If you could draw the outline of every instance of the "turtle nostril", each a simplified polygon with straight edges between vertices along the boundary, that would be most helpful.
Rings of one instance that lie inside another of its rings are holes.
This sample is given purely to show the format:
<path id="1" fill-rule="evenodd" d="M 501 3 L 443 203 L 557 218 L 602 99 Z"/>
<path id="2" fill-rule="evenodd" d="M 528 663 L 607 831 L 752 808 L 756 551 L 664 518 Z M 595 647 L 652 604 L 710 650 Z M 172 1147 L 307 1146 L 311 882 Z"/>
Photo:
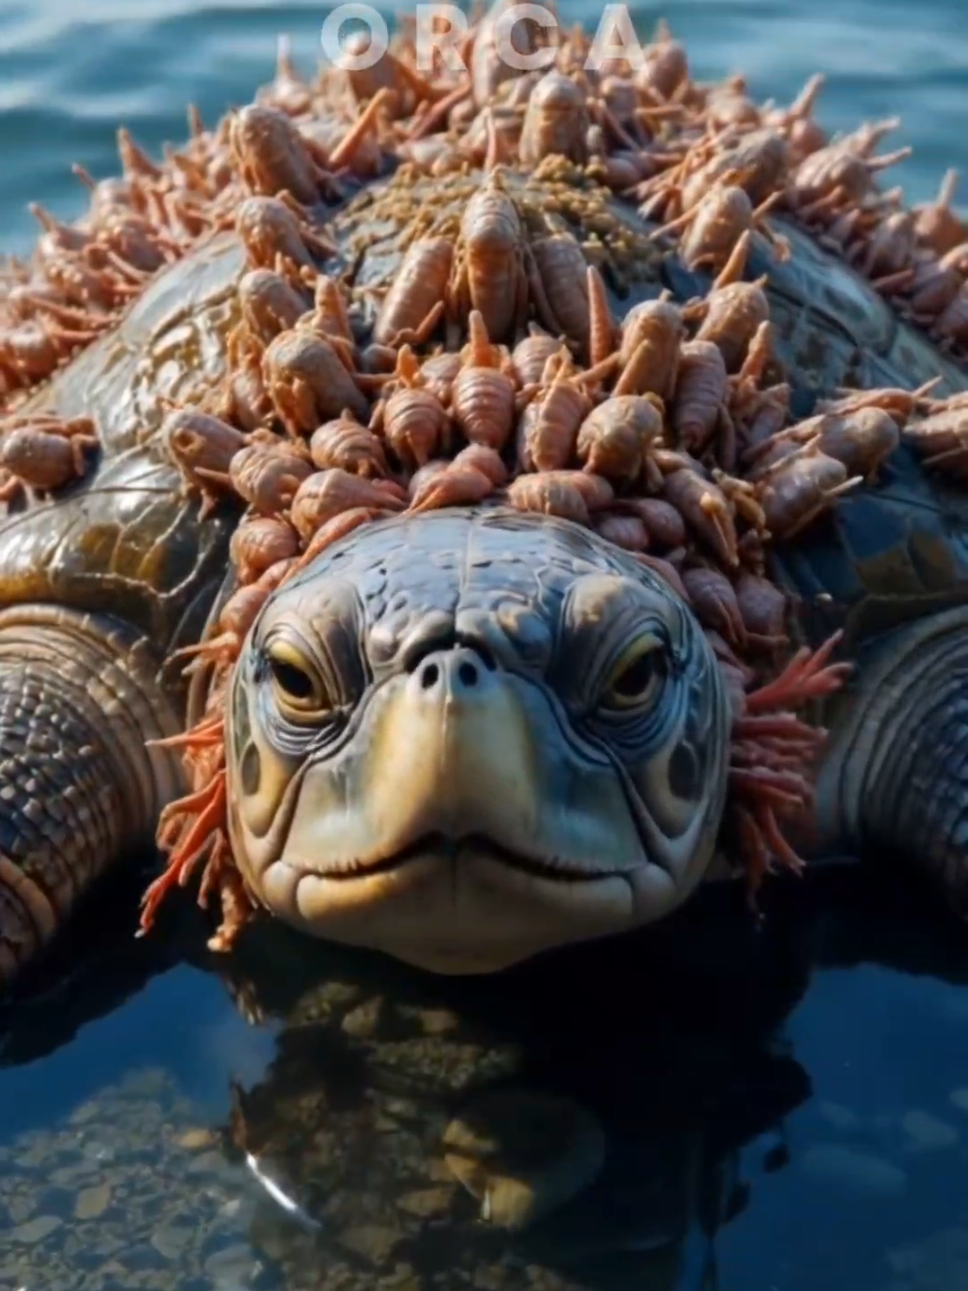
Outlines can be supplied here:
<path id="1" fill-rule="evenodd" d="M 422 689 L 431 689 L 437 682 L 439 678 L 439 666 L 435 663 L 429 663 L 424 669 L 421 676 L 420 682 Z"/>
<path id="2" fill-rule="evenodd" d="M 475 686 L 478 680 L 478 671 L 472 662 L 464 661 L 459 665 L 458 676 L 461 683 L 468 688 Z"/>

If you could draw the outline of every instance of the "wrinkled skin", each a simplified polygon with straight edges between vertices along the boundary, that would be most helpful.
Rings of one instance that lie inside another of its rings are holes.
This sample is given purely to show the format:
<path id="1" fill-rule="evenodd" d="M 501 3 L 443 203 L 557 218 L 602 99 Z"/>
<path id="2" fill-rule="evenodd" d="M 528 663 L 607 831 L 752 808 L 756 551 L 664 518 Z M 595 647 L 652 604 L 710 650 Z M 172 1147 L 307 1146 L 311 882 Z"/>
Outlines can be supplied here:
<path id="1" fill-rule="evenodd" d="M 729 721 L 725 693 L 712 653 L 695 620 L 660 580 L 612 547 L 567 522 L 495 509 L 444 512 L 373 525 L 322 555 L 269 601 L 248 639 L 227 703 L 231 834 L 235 855 L 249 886 L 272 913 L 319 936 L 376 947 L 436 972 L 495 971 L 553 945 L 622 931 L 658 918 L 687 898 L 708 866 L 725 798 Z"/>

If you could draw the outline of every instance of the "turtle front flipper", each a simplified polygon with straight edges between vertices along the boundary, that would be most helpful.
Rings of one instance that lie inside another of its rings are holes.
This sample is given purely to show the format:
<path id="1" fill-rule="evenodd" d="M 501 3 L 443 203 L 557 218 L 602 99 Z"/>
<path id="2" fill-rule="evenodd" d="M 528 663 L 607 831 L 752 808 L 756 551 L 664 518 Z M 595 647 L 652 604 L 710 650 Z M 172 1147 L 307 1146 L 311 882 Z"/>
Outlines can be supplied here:
<path id="1" fill-rule="evenodd" d="M 898 629 L 880 644 L 862 670 L 843 719 L 834 723 L 831 750 L 820 777 L 818 796 L 824 842 L 845 842 L 862 853 L 895 854 L 926 872 L 958 914 L 968 919 L 968 607 L 959 607 Z"/>
<path id="2" fill-rule="evenodd" d="M 159 664 L 146 640 L 118 619 L 29 603 L 0 612 L 0 988 L 8 984 L 63 925 L 81 894 L 130 846 L 150 838 L 162 804 L 178 792 L 178 770 L 167 751 L 146 746 L 146 741 L 175 734 L 181 722 L 158 682 Z"/>

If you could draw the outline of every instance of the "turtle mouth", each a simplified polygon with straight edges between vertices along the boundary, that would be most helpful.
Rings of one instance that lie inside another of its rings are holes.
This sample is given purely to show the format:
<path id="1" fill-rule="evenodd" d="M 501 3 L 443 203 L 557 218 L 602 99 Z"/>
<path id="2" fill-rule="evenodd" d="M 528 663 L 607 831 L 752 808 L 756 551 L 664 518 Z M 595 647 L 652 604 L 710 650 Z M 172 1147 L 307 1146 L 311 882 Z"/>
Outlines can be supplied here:
<path id="1" fill-rule="evenodd" d="M 534 878 L 559 882 L 593 882 L 616 876 L 617 870 L 576 864 L 564 858 L 531 855 L 513 850 L 480 832 L 473 832 L 455 838 L 435 831 L 423 835 L 405 848 L 378 860 L 344 864 L 337 869 L 321 871 L 320 876 L 338 881 L 394 872 L 431 855 L 445 861 L 457 862 L 462 851 L 473 851 L 516 871 Z"/>

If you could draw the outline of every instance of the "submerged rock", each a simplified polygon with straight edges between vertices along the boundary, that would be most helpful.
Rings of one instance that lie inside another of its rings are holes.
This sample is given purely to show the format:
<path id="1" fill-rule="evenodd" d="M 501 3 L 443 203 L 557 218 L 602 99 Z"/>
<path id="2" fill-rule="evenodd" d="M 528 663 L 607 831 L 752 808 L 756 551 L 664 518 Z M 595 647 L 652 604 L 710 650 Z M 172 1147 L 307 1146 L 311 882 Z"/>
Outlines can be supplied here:
<path id="1" fill-rule="evenodd" d="M 603 1167 L 605 1156 L 605 1134 L 597 1118 L 573 1100 L 525 1091 L 497 1091 L 479 1096 L 448 1126 L 444 1136 L 445 1161 L 464 1187 L 481 1202 L 481 1217 L 484 1221 L 510 1230 L 526 1227 L 567 1202 L 594 1182 Z"/>

